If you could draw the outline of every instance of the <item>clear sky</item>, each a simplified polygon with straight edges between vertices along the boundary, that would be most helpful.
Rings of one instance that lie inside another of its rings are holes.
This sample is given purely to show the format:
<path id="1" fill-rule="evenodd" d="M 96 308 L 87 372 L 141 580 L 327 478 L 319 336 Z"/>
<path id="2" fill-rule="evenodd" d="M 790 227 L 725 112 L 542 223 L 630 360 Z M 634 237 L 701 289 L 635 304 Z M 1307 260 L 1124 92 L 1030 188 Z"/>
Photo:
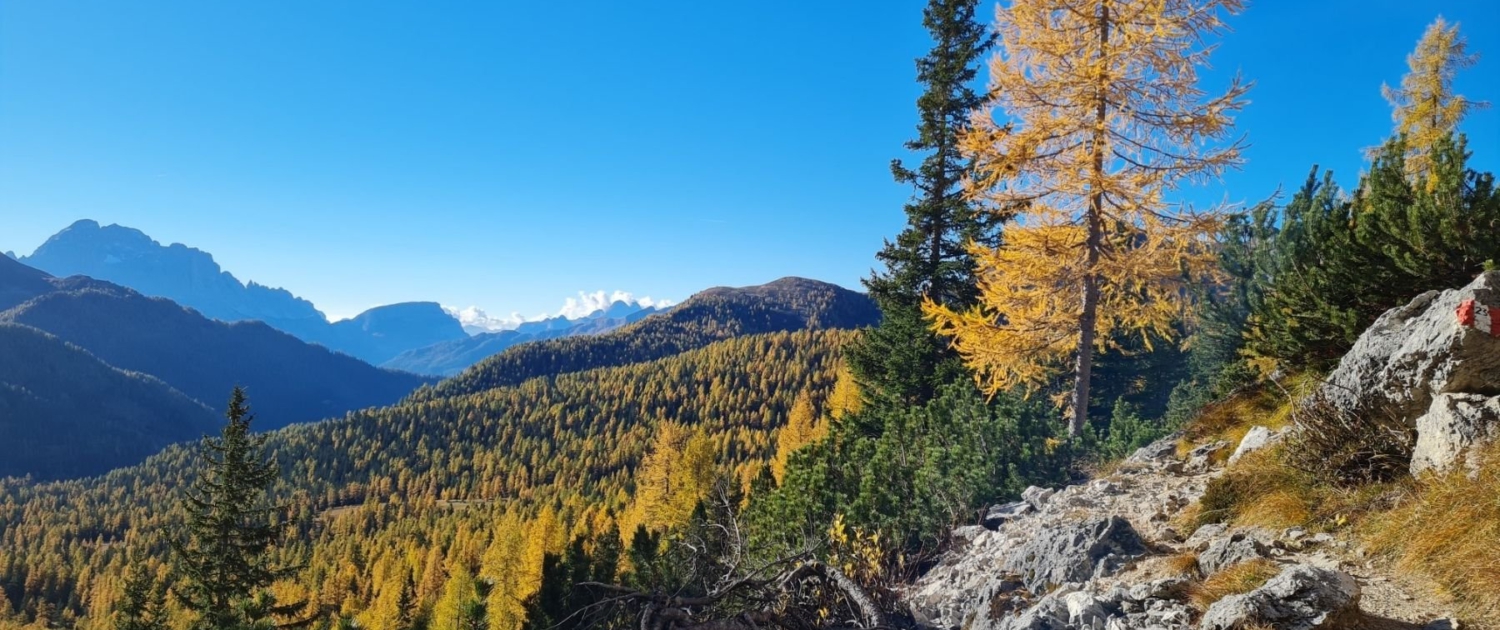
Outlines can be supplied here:
<path id="1" fill-rule="evenodd" d="M 236 276 L 290 289 L 337 318 L 383 303 L 422 299 L 502 313 L 554 311 L 579 290 L 619 289 L 679 300 L 704 287 L 758 283 L 791 274 L 856 286 L 874 263 L 873 252 L 902 226 L 901 205 L 910 191 L 890 182 L 888 164 L 912 131 L 917 93 L 912 62 L 929 45 L 920 24 L 921 0 L 848 2 L 775 0 L 748 2 L 661 1 L 477 2 L 7 0 L 0 4 L 0 249 L 24 254 L 79 217 L 138 227 L 162 242 L 182 242 L 209 251 Z M 1259 0 L 1238 18 L 1215 58 L 1211 84 L 1236 70 L 1257 83 L 1239 123 L 1252 145 L 1245 168 L 1198 196 L 1249 202 L 1300 182 L 1313 162 L 1335 169 L 1346 183 L 1359 173 L 1362 148 L 1377 144 L 1392 127 L 1379 84 L 1400 81 L 1407 53 L 1436 14 L 1461 21 L 1474 49 L 1488 56 L 1459 80 L 1460 93 L 1500 102 L 1500 15 L 1492 0 Z M 1500 160 L 1500 113 L 1492 107 L 1467 122 L 1476 164 L 1493 171 Z"/>

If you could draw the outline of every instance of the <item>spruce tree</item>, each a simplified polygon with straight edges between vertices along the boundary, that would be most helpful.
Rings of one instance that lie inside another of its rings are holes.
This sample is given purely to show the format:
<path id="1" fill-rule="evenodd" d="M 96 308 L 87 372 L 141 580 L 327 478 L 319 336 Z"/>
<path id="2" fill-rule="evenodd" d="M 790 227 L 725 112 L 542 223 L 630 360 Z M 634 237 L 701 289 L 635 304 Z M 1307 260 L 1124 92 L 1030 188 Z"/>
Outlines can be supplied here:
<path id="1" fill-rule="evenodd" d="M 144 564 L 138 563 L 127 576 L 121 597 L 115 606 L 115 616 L 113 626 L 115 630 L 166 630 L 165 587 L 148 570 Z"/>
<path id="2" fill-rule="evenodd" d="M 205 467 L 188 492 L 185 506 L 188 516 L 185 535 L 173 543 L 183 582 L 174 590 L 184 607 L 196 613 L 193 630 L 243 630 L 274 627 L 270 616 L 290 612 L 289 607 L 279 607 L 266 589 L 277 579 L 291 570 L 272 566 L 270 554 L 282 528 L 278 520 L 278 509 L 267 501 L 267 491 L 280 472 L 264 451 L 265 437 L 250 434 L 252 417 L 242 388 L 234 388 L 226 414 L 228 420 L 219 437 L 203 439 L 202 461 Z"/>
<path id="3" fill-rule="evenodd" d="M 916 61 L 918 81 L 927 87 L 917 102 L 920 119 L 917 137 L 906 143 L 906 149 L 927 154 L 915 169 L 898 160 L 891 162 L 895 181 L 914 187 L 914 199 L 906 205 L 907 225 L 893 243 L 888 241 L 877 255 L 886 268 L 864 282 L 883 314 L 881 326 L 867 332 L 848 354 L 848 360 L 866 398 L 875 404 L 912 405 L 929 401 L 942 384 L 963 378 L 964 371 L 945 341 L 932 334 L 921 310 L 923 297 L 954 308 L 968 307 L 976 297 L 968 242 L 985 239 L 985 224 L 963 196 L 962 183 L 970 163 L 959 150 L 959 134 L 968 124 L 970 112 L 983 102 L 970 86 L 976 75 L 978 59 L 992 46 L 994 36 L 973 18 L 978 0 L 931 0 L 924 12 L 924 23 L 935 44 L 929 53 Z"/>

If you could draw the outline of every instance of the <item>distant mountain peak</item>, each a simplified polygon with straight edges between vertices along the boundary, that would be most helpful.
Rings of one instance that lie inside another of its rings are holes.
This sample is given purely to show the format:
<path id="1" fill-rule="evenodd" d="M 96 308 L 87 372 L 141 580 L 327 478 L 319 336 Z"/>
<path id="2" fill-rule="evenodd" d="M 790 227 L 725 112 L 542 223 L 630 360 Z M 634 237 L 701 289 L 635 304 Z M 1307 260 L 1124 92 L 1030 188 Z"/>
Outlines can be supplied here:
<path id="1" fill-rule="evenodd" d="M 210 253 L 178 243 L 165 246 L 138 229 L 116 224 L 102 225 L 93 219 L 81 219 L 49 238 L 29 256 L 20 259 L 23 263 L 60 277 L 81 275 L 129 287 L 147 295 L 166 298 L 195 309 L 212 318 L 227 321 L 251 320 L 305 322 L 326 320 L 313 304 L 282 289 L 252 283 L 246 284 L 222 269 Z"/>
<path id="2" fill-rule="evenodd" d="M 655 299 L 648 296 L 636 296 L 631 292 L 620 290 L 609 292 L 601 290 L 593 292 L 579 291 L 576 297 L 566 298 L 563 306 L 553 315 L 543 314 L 529 318 L 516 311 L 507 316 L 495 316 L 476 306 L 462 308 L 443 307 L 449 314 L 460 321 L 471 335 L 510 330 L 534 329 L 538 327 L 559 327 L 602 318 L 625 318 L 644 311 L 657 312 L 674 305 L 675 301 Z"/>

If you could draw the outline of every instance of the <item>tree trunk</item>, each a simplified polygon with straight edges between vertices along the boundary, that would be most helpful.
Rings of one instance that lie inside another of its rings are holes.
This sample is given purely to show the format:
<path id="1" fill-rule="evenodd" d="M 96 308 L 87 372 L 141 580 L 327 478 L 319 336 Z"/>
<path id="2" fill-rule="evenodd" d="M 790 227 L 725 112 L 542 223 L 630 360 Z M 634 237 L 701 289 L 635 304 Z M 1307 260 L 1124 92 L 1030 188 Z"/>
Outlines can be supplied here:
<path id="1" fill-rule="evenodd" d="M 1093 188 L 1088 208 L 1082 298 L 1082 313 L 1079 320 L 1080 334 L 1076 353 L 1075 380 L 1072 403 L 1073 409 L 1068 428 L 1070 437 L 1079 437 L 1087 423 L 1099 294 L 1099 279 L 1096 270 L 1102 243 L 1103 192 L 1101 188 L 1104 174 L 1105 126 L 1107 119 L 1107 75 L 1101 74 L 1100 84 L 1096 89 L 1096 125 L 1091 149 L 1093 161 L 1092 168 Z M 1101 0 L 1099 17 L 1100 57 L 1106 56 L 1110 19 L 1108 0 Z"/>

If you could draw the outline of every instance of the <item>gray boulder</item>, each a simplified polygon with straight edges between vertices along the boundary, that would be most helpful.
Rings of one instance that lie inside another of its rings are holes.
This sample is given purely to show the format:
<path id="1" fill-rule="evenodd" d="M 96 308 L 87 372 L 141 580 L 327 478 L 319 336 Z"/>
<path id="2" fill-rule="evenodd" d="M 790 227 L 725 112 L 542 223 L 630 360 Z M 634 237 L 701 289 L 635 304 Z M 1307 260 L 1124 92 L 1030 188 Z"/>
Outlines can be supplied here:
<path id="1" fill-rule="evenodd" d="M 1203 575 L 1211 575 L 1231 566 L 1247 561 L 1267 556 L 1267 548 L 1262 543 L 1246 533 L 1238 532 L 1229 536 L 1215 539 L 1208 544 L 1207 548 L 1198 554 L 1198 566 Z"/>
<path id="2" fill-rule="evenodd" d="M 991 507 L 985 513 L 981 523 L 987 530 L 996 530 L 1006 522 L 1019 518 L 1036 510 L 1031 504 L 1024 501 L 1019 501 Z"/>
<path id="3" fill-rule="evenodd" d="M 1477 469 L 1479 462 L 1470 452 L 1472 447 L 1491 441 L 1500 436 L 1500 396 L 1486 396 L 1477 394 L 1443 393 L 1436 396 L 1425 414 L 1416 420 L 1417 438 L 1410 467 L 1411 473 L 1444 472 L 1461 461 L 1471 470 Z"/>
<path id="4" fill-rule="evenodd" d="M 1038 510 L 1042 510 L 1050 499 L 1056 494 L 1055 490 L 1043 488 L 1035 486 L 1030 486 L 1022 492 L 1022 500 L 1031 505 Z"/>
<path id="5" fill-rule="evenodd" d="M 1228 464 L 1234 464 L 1246 454 L 1262 449 L 1272 444 L 1279 435 L 1264 426 L 1255 426 L 1246 434 L 1228 460 Z"/>
<path id="6" fill-rule="evenodd" d="M 1212 457 L 1217 453 L 1229 447 L 1230 443 L 1220 440 L 1211 443 L 1198 446 L 1189 452 L 1187 456 L 1187 461 L 1184 468 L 1188 473 L 1205 473 L 1213 467 Z"/>
<path id="7" fill-rule="evenodd" d="M 1126 461 L 1145 464 L 1169 461 L 1175 461 L 1177 443 L 1181 437 L 1180 431 L 1159 439 L 1138 449 Z"/>
<path id="8" fill-rule="evenodd" d="M 1070 585 L 1047 595 L 1020 613 L 1002 619 L 993 626 L 994 630 L 1072 630 L 1081 629 L 1106 630 L 1110 615 L 1103 602 L 1090 593 L 1077 589 L 1076 585 Z"/>
<path id="9" fill-rule="evenodd" d="M 1001 559 L 1002 569 L 1018 574 L 1029 590 L 1038 593 L 1046 592 L 1054 586 L 1071 582 L 1084 582 L 1096 577 L 1111 575 L 1147 552 L 1146 546 L 1137 532 L 1126 519 L 1116 516 L 1102 517 L 1043 528 L 1031 538 Z"/>
<path id="10" fill-rule="evenodd" d="M 1461 289 L 1425 292 L 1406 305 L 1386 312 L 1364 332 L 1319 389 L 1318 396 L 1344 412 L 1357 412 L 1361 402 L 1384 401 L 1394 405 L 1410 421 L 1425 413 L 1436 395 L 1448 393 L 1500 394 L 1500 337 L 1494 336 L 1495 329 L 1483 330 L 1476 322 L 1465 321 L 1459 308 L 1470 300 L 1476 306 L 1466 307 L 1471 314 L 1476 308 L 1487 309 L 1500 317 L 1500 271 L 1489 271 Z"/>
<path id="11" fill-rule="evenodd" d="M 1210 523 L 1199 526 L 1188 538 L 1184 544 L 1188 549 L 1197 552 L 1203 552 L 1215 540 L 1226 532 L 1228 528 L 1227 524 L 1217 523 Z"/>
<path id="12" fill-rule="evenodd" d="M 1200 624 L 1201 630 L 1237 630 L 1253 624 L 1269 625 L 1280 630 L 1309 630 L 1333 627 L 1358 615 L 1359 586 L 1351 576 L 1337 571 L 1306 565 L 1295 565 L 1287 568 L 1264 585 L 1248 593 L 1226 597 L 1212 604 L 1204 614 Z"/>

